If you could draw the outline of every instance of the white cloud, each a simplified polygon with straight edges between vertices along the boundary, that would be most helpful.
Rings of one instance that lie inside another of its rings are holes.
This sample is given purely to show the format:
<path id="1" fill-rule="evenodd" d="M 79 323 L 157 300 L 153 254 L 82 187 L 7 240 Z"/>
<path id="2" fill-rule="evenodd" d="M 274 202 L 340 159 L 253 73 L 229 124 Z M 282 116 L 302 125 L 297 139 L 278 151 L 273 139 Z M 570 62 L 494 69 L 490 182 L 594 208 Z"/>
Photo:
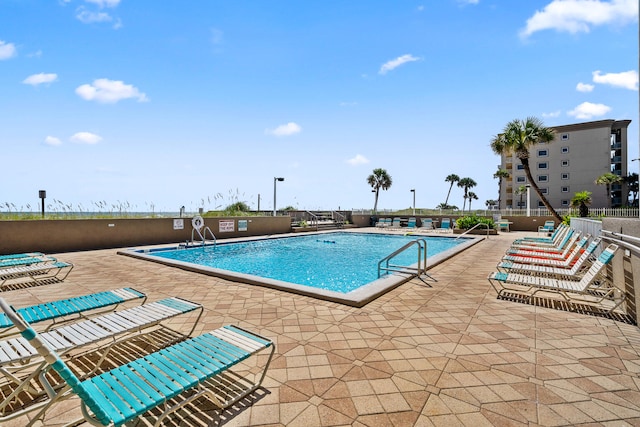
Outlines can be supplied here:
<path id="1" fill-rule="evenodd" d="M 479 4 L 479 0 L 458 0 L 458 3 L 465 5 L 468 4 L 472 4 L 474 5 Z"/>
<path id="2" fill-rule="evenodd" d="M 70 139 L 73 142 L 84 144 L 89 144 L 91 145 L 96 144 L 102 140 L 101 136 L 88 132 L 78 132 L 71 136 Z"/>
<path id="3" fill-rule="evenodd" d="M 549 29 L 567 32 L 574 34 L 580 32 L 589 32 L 592 27 L 612 23 L 622 25 L 627 22 L 638 21 L 638 5 L 637 0 L 613 0 L 609 1 L 599 0 L 553 0 L 541 11 L 537 11 L 526 23 L 526 27 L 519 33 L 523 37 L 527 37 L 536 32 Z"/>
<path id="4" fill-rule="evenodd" d="M 41 73 L 37 74 L 33 74 L 22 81 L 22 83 L 31 85 L 36 86 L 41 84 L 53 82 L 57 80 L 57 74 L 53 73 Z"/>
<path id="5" fill-rule="evenodd" d="M 352 102 L 340 102 L 339 105 L 341 107 L 354 107 L 358 105 L 358 103 L 354 101 Z"/>
<path id="6" fill-rule="evenodd" d="M 16 49 L 14 44 L 12 43 L 7 43 L 4 41 L 0 40 L 0 60 L 3 60 L 8 59 L 16 55 Z"/>
<path id="7" fill-rule="evenodd" d="M 634 70 L 624 72 L 601 74 L 601 71 L 594 71 L 592 75 L 594 83 L 606 84 L 617 87 L 638 91 L 639 77 L 638 72 Z"/>
<path id="8" fill-rule="evenodd" d="M 85 24 L 97 22 L 108 22 L 112 21 L 112 17 L 108 13 L 100 12 L 93 12 L 85 10 L 81 10 L 76 14 L 76 18 Z"/>
<path id="9" fill-rule="evenodd" d="M 566 114 L 574 117 L 578 119 L 590 119 L 596 117 L 602 116 L 606 114 L 611 111 L 611 107 L 603 104 L 597 104 L 588 102 L 584 102 Z"/>
<path id="10" fill-rule="evenodd" d="M 117 7 L 120 2 L 120 0 L 85 0 L 85 2 L 90 3 L 96 4 L 97 5 L 101 8 L 108 7 Z"/>
<path id="11" fill-rule="evenodd" d="M 27 57 L 32 58 L 38 58 L 42 56 L 42 52 L 43 51 L 39 50 L 32 53 L 27 54 Z"/>
<path id="12" fill-rule="evenodd" d="M 58 146 L 62 144 L 62 142 L 59 138 L 51 136 L 47 136 L 44 141 L 45 144 L 52 146 Z"/>
<path id="13" fill-rule="evenodd" d="M 137 88 L 132 85 L 128 85 L 121 81 L 103 79 L 95 79 L 92 84 L 85 84 L 78 87 L 75 91 L 80 97 L 86 100 L 94 100 L 101 103 L 115 103 L 121 100 L 132 98 L 136 99 L 140 102 L 146 102 L 148 99 L 145 94 L 140 92 Z"/>
<path id="14" fill-rule="evenodd" d="M 288 124 L 278 126 L 274 129 L 266 129 L 264 134 L 268 134 L 276 136 L 290 136 L 301 132 L 302 128 L 297 124 L 293 122 L 286 123 Z"/>
<path id="15" fill-rule="evenodd" d="M 576 87 L 576 90 L 580 92 L 589 92 L 593 91 L 594 87 L 594 85 L 579 82 Z"/>
<path id="16" fill-rule="evenodd" d="M 352 158 L 347 160 L 347 164 L 348 163 L 354 166 L 365 164 L 369 163 L 369 160 L 361 154 L 357 154 L 356 156 Z"/>
<path id="17" fill-rule="evenodd" d="M 542 117 L 545 118 L 555 118 L 560 116 L 561 115 L 561 111 L 559 110 L 556 111 L 547 113 L 542 113 Z"/>
<path id="18" fill-rule="evenodd" d="M 412 56 L 411 54 L 406 54 L 399 57 L 389 61 L 382 65 L 378 73 L 383 75 L 406 63 L 420 60 L 420 58 Z"/>

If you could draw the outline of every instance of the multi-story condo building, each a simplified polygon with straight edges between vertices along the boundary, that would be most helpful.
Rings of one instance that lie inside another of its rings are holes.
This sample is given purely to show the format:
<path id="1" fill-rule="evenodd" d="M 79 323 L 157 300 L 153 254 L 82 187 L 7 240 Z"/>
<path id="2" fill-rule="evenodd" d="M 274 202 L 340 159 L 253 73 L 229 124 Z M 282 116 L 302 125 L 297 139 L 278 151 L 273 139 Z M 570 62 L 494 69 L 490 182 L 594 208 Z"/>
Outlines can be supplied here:
<path id="1" fill-rule="evenodd" d="M 552 127 L 556 133 L 555 139 L 550 143 L 536 144 L 530 148 L 530 168 L 537 185 L 554 208 L 568 208 L 575 192 L 588 191 L 592 192 L 592 208 L 617 207 L 627 204 L 628 196 L 627 186 L 623 182 L 611 185 L 611 198 L 607 197 L 607 186 L 594 184 L 596 180 L 605 173 L 610 172 L 623 178 L 627 176 L 627 129 L 632 120 L 600 120 L 596 121 Z M 526 208 L 527 199 L 526 192 L 527 179 L 519 159 L 515 155 L 507 156 L 503 155 L 499 167 L 508 171 L 510 176 L 502 181 L 501 208 Z M 536 192 L 530 189 L 530 208 L 545 208 Z"/>

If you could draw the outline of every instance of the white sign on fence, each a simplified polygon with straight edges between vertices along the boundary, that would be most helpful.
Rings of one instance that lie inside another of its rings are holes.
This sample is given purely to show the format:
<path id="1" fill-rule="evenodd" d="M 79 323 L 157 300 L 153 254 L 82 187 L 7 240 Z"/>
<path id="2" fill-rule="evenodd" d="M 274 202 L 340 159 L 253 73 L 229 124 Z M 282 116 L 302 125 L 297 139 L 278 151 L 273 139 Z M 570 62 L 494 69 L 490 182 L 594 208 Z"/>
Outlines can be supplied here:
<path id="1" fill-rule="evenodd" d="M 174 219 L 173 222 L 173 229 L 176 230 L 180 230 L 184 229 L 184 220 L 182 219 Z"/>
<path id="2" fill-rule="evenodd" d="M 219 223 L 219 232 L 233 232 L 235 229 L 235 221 L 233 220 L 220 220 Z"/>

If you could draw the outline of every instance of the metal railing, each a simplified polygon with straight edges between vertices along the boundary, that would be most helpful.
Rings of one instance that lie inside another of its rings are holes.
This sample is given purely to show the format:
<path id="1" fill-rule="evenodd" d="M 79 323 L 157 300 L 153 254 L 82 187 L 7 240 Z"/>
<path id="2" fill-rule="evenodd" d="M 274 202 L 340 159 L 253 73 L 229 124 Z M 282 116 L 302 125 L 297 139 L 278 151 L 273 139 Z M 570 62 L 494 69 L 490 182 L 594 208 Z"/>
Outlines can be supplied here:
<path id="1" fill-rule="evenodd" d="M 634 252 L 636 255 L 640 255 L 640 246 L 633 244 L 634 243 L 640 244 L 640 238 L 620 233 L 617 233 L 606 230 L 601 230 L 602 238 Z"/>
<path id="2" fill-rule="evenodd" d="M 383 272 L 389 273 L 393 272 L 397 273 L 406 274 L 418 278 L 427 284 L 422 278 L 423 275 L 434 281 L 438 281 L 427 273 L 427 243 L 425 239 L 417 239 L 407 243 L 378 262 L 378 278 L 380 278 Z M 414 246 L 417 248 L 417 262 L 415 267 L 395 264 L 390 263 L 392 259 Z"/>
<path id="3" fill-rule="evenodd" d="M 194 246 L 198 243 L 195 239 L 196 233 L 200 239 L 202 247 L 207 243 L 206 235 L 208 231 L 214 246 L 217 244 L 217 240 L 215 236 L 209 227 L 205 226 L 201 233 L 200 229 L 193 228 L 191 234 L 191 240 L 187 246 Z"/>
<path id="4" fill-rule="evenodd" d="M 483 226 L 487 228 L 487 234 L 486 239 L 490 238 L 489 237 L 490 228 L 488 224 L 482 223 L 478 223 L 455 238 L 456 240 L 462 237 L 473 230 L 481 226 Z"/>

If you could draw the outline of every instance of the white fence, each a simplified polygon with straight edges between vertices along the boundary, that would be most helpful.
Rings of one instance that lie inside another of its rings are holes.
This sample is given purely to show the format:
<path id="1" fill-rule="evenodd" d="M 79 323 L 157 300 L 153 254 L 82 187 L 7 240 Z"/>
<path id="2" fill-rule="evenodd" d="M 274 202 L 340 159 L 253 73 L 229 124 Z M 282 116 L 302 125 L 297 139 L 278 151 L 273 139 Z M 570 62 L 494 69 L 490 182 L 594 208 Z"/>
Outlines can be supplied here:
<path id="1" fill-rule="evenodd" d="M 418 216 L 431 215 L 448 215 L 457 216 L 473 214 L 490 217 L 494 215 L 511 216 L 527 216 L 527 209 L 475 210 L 462 212 L 461 210 L 420 209 L 416 209 L 414 213 Z M 640 212 L 639 208 L 589 208 L 590 217 L 640 218 Z M 412 211 L 408 214 L 406 209 L 398 211 L 394 210 L 385 209 L 377 211 L 376 215 L 412 215 Z M 545 208 L 536 208 L 529 211 L 529 216 L 551 216 L 550 212 Z M 579 216 L 578 209 L 556 209 L 557 213 L 562 216 L 570 214 L 573 216 Z M 375 213 L 370 209 L 353 209 L 351 214 L 371 215 Z"/>

